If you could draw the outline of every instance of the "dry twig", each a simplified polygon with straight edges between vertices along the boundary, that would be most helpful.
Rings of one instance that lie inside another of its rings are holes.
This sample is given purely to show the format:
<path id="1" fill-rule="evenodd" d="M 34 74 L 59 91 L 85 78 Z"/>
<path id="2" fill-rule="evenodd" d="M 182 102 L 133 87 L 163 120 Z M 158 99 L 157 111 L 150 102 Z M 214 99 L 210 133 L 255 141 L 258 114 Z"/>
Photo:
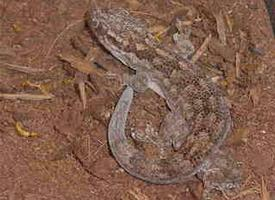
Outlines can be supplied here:
<path id="1" fill-rule="evenodd" d="M 5 68 L 16 71 L 22 72 L 28 74 L 33 74 L 45 71 L 46 70 L 36 69 L 24 66 L 13 64 L 2 62 L 0 62 L 0 64 L 4 65 Z"/>
<path id="2" fill-rule="evenodd" d="M 235 71 L 236 69 L 235 74 L 236 78 L 240 78 L 240 69 L 241 59 L 241 55 L 238 51 L 236 54 L 236 58 L 234 59 L 236 59 L 235 64 Z"/>
<path id="3" fill-rule="evenodd" d="M 210 33 L 207 38 L 206 38 L 201 46 L 196 52 L 193 56 L 191 60 L 192 63 L 196 63 L 197 61 L 206 50 L 210 41 L 211 41 L 212 36 Z"/>
<path id="4" fill-rule="evenodd" d="M 83 109 L 85 109 L 87 104 L 87 98 L 85 88 L 85 82 L 83 81 L 79 81 L 78 84 L 79 91 L 81 100 L 83 105 Z"/>
<path id="5" fill-rule="evenodd" d="M 51 94 L 47 94 L 45 95 L 46 94 L 40 95 L 32 94 L 22 93 L 16 94 L 0 93 L 0 98 L 2 98 L 12 100 L 20 99 L 21 100 L 36 100 L 34 101 L 47 100 L 51 99 L 55 96 Z"/>
<path id="6" fill-rule="evenodd" d="M 47 58 L 51 52 L 53 48 L 57 42 L 66 32 L 67 31 L 72 27 L 81 23 L 82 22 L 84 21 L 82 20 L 78 20 L 70 24 L 66 27 L 65 28 L 62 32 L 60 32 L 56 38 L 54 40 L 50 46 L 45 56 L 45 58 Z"/>
<path id="7" fill-rule="evenodd" d="M 219 37 L 219 39 L 223 45 L 226 45 L 226 28 L 225 23 L 224 21 L 222 12 L 221 11 L 216 14 L 214 14 L 216 20 L 217 26 L 217 30 Z"/>

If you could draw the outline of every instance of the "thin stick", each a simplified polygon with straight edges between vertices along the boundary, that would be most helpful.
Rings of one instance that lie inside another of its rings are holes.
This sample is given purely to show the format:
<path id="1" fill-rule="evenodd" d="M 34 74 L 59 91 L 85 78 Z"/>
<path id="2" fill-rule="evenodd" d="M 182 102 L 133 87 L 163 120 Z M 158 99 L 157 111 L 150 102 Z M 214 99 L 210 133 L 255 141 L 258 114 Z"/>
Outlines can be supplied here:
<path id="1" fill-rule="evenodd" d="M 212 36 L 210 33 L 207 38 L 206 38 L 201 46 L 196 52 L 193 56 L 191 60 L 192 63 L 196 63 L 197 61 L 206 50 L 210 41 L 211 41 Z"/>
<path id="2" fill-rule="evenodd" d="M 219 39 L 223 45 L 226 45 L 226 39 L 227 41 L 226 34 L 226 28 L 222 12 L 221 11 L 219 13 L 215 14 L 214 14 L 216 21 L 217 26 L 217 30 L 219 38 Z"/>
<path id="3" fill-rule="evenodd" d="M 45 100 L 51 99 L 55 96 L 51 94 L 44 95 L 46 94 L 40 95 L 30 94 L 24 93 L 16 94 L 0 93 L 0 98 L 2 98 L 12 100 L 18 100 L 16 99 L 25 100 L 36 100 L 34 101 Z"/>
<path id="4" fill-rule="evenodd" d="M 66 31 L 67 31 L 72 27 L 80 23 L 81 22 L 83 22 L 83 20 L 78 20 L 70 24 L 66 27 L 65 28 L 62 32 L 60 32 L 56 38 L 55 38 L 47 52 L 45 58 L 47 58 L 51 52 L 53 48 L 59 39 L 63 36 Z"/>
<path id="5" fill-rule="evenodd" d="M 83 105 L 83 109 L 85 109 L 87 104 L 87 99 L 85 87 L 85 82 L 81 80 L 78 82 L 78 86 L 81 100 Z"/>
<path id="6" fill-rule="evenodd" d="M 0 64 L 4 65 L 5 68 L 9 68 L 8 69 L 17 71 L 22 72 L 28 74 L 33 74 L 45 71 L 46 70 L 39 69 L 35 69 L 30 67 L 24 66 L 13 64 L 2 62 L 0 62 Z"/>
<path id="7" fill-rule="evenodd" d="M 236 66 L 235 71 L 236 78 L 240 78 L 240 69 L 241 59 L 241 55 L 238 51 L 236 54 L 235 68 Z"/>

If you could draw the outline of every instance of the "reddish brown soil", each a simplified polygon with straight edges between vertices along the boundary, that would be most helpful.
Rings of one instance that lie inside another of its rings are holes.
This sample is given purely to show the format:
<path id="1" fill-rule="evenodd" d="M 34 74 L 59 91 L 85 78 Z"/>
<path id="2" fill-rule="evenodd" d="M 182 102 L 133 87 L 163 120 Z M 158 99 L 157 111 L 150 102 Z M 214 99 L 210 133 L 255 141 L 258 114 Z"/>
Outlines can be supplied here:
<path id="1" fill-rule="evenodd" d="M 147 199 L 198 199 L 200 194 L 200 184 L 184 184 L 161 186 L 149 184 L 136 179 L 124 172 L 116 163 L 109 151 L 106 139 L 107 127 L 109 119 L 123 86 L 117 77 L 128 70 L 98 46 L 83 25 L 84 14 L 89 7 L 88 0 L 36 0 L 0 1 L 0 93 L 40 93 L 39 89 L 28 86 L 27 81 L 42 85 L 56 96 L 52 100 L 38 101 L 29 101 L 0 99 L 0 199 L 19 200 L 42 200 L 110 199 L 136 200 Z M 257 0 L 227 0 L 214 3 L 206 0 L 192 1 L 188 0 L 172 1 L 117 0 L 114 2 L 98 1 L 99 6 L 115 7 L 120 6 L 133 10 L 137 10 L 136 14 L 149 21 L 152 26 L 160 24 L 165 27 L 169 25 L 175 15 L 185 15 L 186 11 L 182 6 L 194 6 L 205 26 L 194 28 L 191 39 L 197 49 L 209 33 L 217 37 L 214 13 L 220 10 L 228 14 L 233 24 L 232 32 L 228 33 L 228 45 L 234 53 L 221 55 L 213 50 L 200 58 L 199 63 L 219 64 L 224 79 L 221 83 L 231 105 L 234 127 L 231 136 L 226 144 L 242 165 L 246 181 L 238 199 L 261 199 L 261 179 L 265 180 L 267 189 L 275 199 L 275 100 L 275 90 L 273 86 L 275 82 L 275 44 L 263 1 Z M 73 48 L 70 41 L 76 36 L 81 37 L 88 46 L 98 47 L 102 66 L 113 73 L 100 77 L 95 77 L 99 92 L 87 89 L 88 102 L 86 111 L 82 110 L 82 104 L 76 87 L 72 70 L 67 63 L 62 62 L 56 57 L 60 54 L 68 54 L 83 58 L 79 51 Z M 240 34 L 244 34 L 245 47 L 241 54 L 241 77 L 234 77 L 235 68 L 234 57 L 240 46 Z M 27 66 L 45 71 L 34 75 L 28 75 L 7 69 L 5 63 Z M 26 130 L 37 132 L 39 137 L 26 138 L 19 136 L 15 128 L 16 122 L 21 122 Z M 163 115 L 157 114 L 155 119 L 158 123 Z M 150 108 L 150 103 L 146 102 L 150 109 L 157 113 L 157 108 Z M 145 96 L 152 95 L 149 91 Z M 220 199 L 226 198 L 222 194 Z"/>

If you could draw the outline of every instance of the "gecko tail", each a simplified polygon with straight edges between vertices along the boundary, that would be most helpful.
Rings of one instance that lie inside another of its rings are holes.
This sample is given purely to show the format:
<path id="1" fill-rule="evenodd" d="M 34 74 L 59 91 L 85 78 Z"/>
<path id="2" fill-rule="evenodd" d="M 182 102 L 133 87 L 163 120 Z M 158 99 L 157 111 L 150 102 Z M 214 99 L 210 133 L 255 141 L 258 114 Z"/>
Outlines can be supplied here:
<path id="1" fill-rule="evenodd" d="M 129 86 L 124 90 L 117 104 L 110 121 L 108 129 L 108 138 L 109 146 L 115 159 L 122 168 L 131 175 L 144 181 L 156 184 L 170 184 L 188 181 L 197 173 L 198 169 L 192 168 L 189 162 L 183 160 L 179 157 L 175 157 L 169 160 L 158 158 L 151 159 L 146 157 L 142 151 L 138 150 L 130 139 L 128 139 L 125 133 L 126 122 L 134 94 L 134 90 Z"/>

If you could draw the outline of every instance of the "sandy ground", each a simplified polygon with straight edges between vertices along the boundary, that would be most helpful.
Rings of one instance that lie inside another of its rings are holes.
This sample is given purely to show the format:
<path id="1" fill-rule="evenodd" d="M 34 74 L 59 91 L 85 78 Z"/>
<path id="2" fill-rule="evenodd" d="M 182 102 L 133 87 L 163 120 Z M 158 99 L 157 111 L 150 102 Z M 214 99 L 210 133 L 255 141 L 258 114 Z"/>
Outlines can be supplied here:
<path id="1" fill-rule="evenodd" d="M 32 94 L 51 93 L 55 97 L 49 100 L 33 101 L 0 99 L 0 200 L 42 200 L 111 199 L 134 200 L 148 199 L 159 200 L 200 199 L 202 185 L 197 183 L 160 186 L 146 183 L 131 177 L 119 167 L 110 153 L 106 139 L 108 121 L 123 88 L 118 77 L 129 70 L 100 47 L 84 25 L 84 15 L 90 6 L 88 0 L 50 0 L 46 1 L 38 0 L 7 1 L 1 0 L 0 8 L 0 93 L 18 94 L 22 92 Z M 264 3 L 258 0 L 243 1 L 239 0 L 214 1 L 200 0 L 196 1 L 182 0 L 169 1 L 117 0 L 110 3 L 104 1 L 97 1 L 98 6 L 126 8 L 147 21 L 154 32 L 160 32 L 171 25 L 175 16 L 187 16 L 195 22 L 192 26 L 191 40 L 197 50 L 210 33 L 213 37 L 208 48 L 196 63 L 201 66 L 208 66 L 206 70 L 209 75 L 219 79 L 218 83 L 224 91 L 230 105 L 234 124 L 232 132 L 225 145 L 239 162 L 244 170 L 244 183 L 239 194 L 228 199 L 270 200 L 260 195 L 269 193 L 275 199 L 275 165 L 274 161 L 275 143 L 275 90 L 273 86 L 275 81 L 275 44 Z M 84 111 L 77 86 L 79 80 L 75 69 L 71 68 L 69 63 L 60 60 L 59 55 L 72 55 L 75 59 L 84 60 L 84 56 L 79 50 L 92 47 L 97 49 L 100 63 L 108 72 L 100 71 L 102 76 L 91 74 L 94 88 L 87 87 L 87 106 Z M 222 47 L 212 41 L 221 39 L 217 27 L 216 18 L 218 13 L 222 14 L 226 27 L 226 47 Z M 156 106 L 152 105 L 152 100 L 144 101 L 139 106 L 155 114 L 151 122 L 160 122 L 163 116 L 157 109 L 163 102 Z M 32 67 L 33 72 L 24 73 L 9 69 L 15 65 Z M 138 97 L 141 101 L 150 97 L 157 99 L 150 91 Z M 172 35 L 168 32 L 160 39 L 166 41 Z M 22 134 L 38 133 L 33 137 L 23 137 Z M 81 46 L 72 45 L 77 39 L 82 41 Z M 240 56 L 240 63 L 236 65 L 236 54 Z M 227 199 L 221 194 L 219 199 Z"/>

